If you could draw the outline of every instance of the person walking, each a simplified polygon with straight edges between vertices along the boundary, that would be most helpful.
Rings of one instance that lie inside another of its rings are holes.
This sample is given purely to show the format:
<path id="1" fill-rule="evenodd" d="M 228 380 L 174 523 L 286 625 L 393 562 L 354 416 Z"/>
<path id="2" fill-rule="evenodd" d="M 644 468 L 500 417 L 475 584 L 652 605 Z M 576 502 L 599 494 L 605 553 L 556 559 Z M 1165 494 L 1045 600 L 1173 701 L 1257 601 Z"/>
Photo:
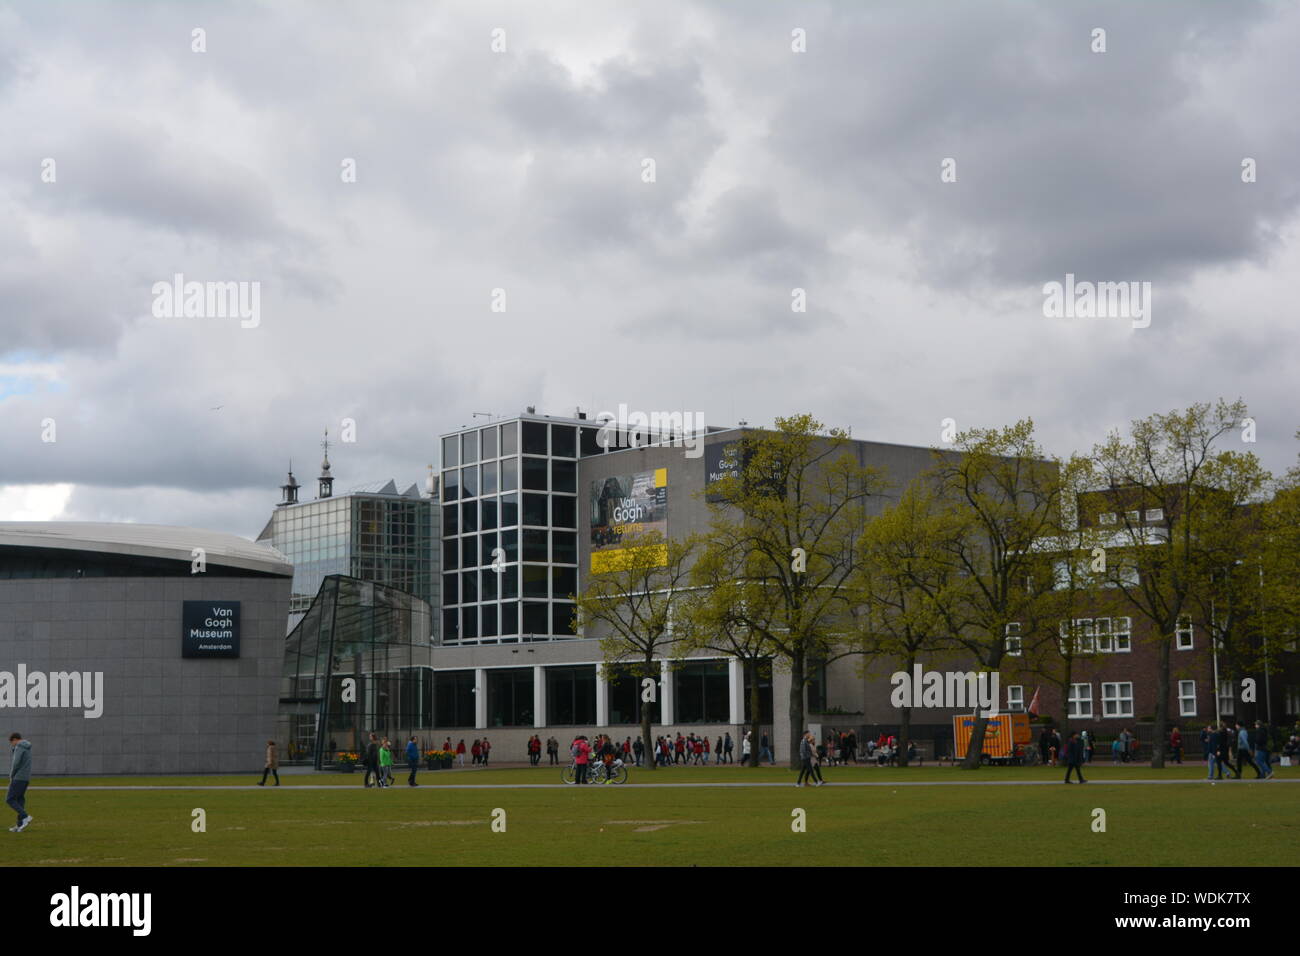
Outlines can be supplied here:
<path id="1" fill-rule="evenodd" d="M 274 740 L 267 740 L 266 754 L 263 776 L 258 785 L 264 787 L 268 774 L 274 776 L 276 786 L 280 785 L 278 774 L 278 761 L 277 746 Z"/>
<path id="2" fill-rule="evenodd" d="M 364 758 L 365 773 L 363 782 L 366 788 L 370 788 L 372 774 L 375 779 L 376 785 L 382 785 L 382 779 L 380 773 L 378 738 L 376 734 L 370 733 L 366 747 Z"/>
<path id="3" fill-rule="evenodd" d="M 466 751 L 465 740 L 460 739 L 456 748 L 456 753 L 459 766 L 464 767 L 464 756 Z"/>
<path id="4" fill-rule="evenodd" d="M 752 750 L 751 735 L 752 732 L 746 731 L 742 740 L 742 744 L 741 749 L 742 753 L 741 764 L 743 766 L 747 764 L 750 759 Z"/>
<path id="5" fill-rule="evenodd" d="M 1212 753 L 1211 743 L 1212 727 L 1208 725 L 1202 731 L 1200 737 L 1203 755 L 1203 760 L 1207 762 L 1210 760 Z"/>
<path id="6" fill-rule="evenodd" d="M 1083 761 L 1083 747 L 1077 731 L 1071 733 L 1064 756 L 1067 767 L 1067 772 L 1063 782 L 1067 784 L 1071 782 L 1070 777 L 1072 772 L 1076 773 L 1080 784 L 1087 782 L 1082 776 L 1081 768 Z"/>
<path id="7" fill-rule="evenodd" d="M 418 786 L 416 779 L 419 757 L 419 748 L 416 742 L 416 738 L 413 734 L 409 739 L 405 749 L 405 754 L 409 769 L 408 785 L 413 787 Z"/>
<path id="8" fill-rule="evenodd" d="M 482 762 L 483 766 L 488 766 L 491 747 L 490 741 L 484 736 L 481 746 Z"/>
<path id="9" fill-rule="evenodd" d="M 1238 721 L 1236 727 L 1236 739 L 1237 743 L 1236 758 L 1236 773 L 1238 778 L 1242 778 L 1243 774 L 1242 766 L 1245 761 L 1254 771 L 1257 779 L 1261 779 L 1264 775 L 1260 773 L 1257 763 L 1253 760 L 1253 749 L 1251 744 L 1249 731 Z"/>
<path id="10" fill-rule="evenodd" d="M 1128 763 L 1131 759 L 1131 748 L 1132 736 L 1127 728 L 1124 728 L 1120 734 L 1121 748 L 1121 762 Z"/>
<path id="11" fill-rule="evenodd" d="M 393 753 L 390 739 L 385 737 L 379 750 L 379 759 L 381 774 L 381 786 L 391 787 L 393 780 L 392 768 L 393 762 Z"/>
<path id="12" fill-rule="evenodd" d="M 645 748 L 642 738 L 639 735 L 633 745 L 633 750 L 636 767 L 641 767 Z"/>
<path id="13" fill-rule="evenodd" d="M 734 743 L 728 731 L 725 735 L 724 746 L 725 762 L 729 763 L 733 763 L 733 757 Z"/>
<path id="14" fill-rule="evenodd" d="M 558 741 L 554 736 L 550 736 L 547 742 L 547 750 L 550 765 L 558 765 Z"/>
<path id="15" fill-rule="evenodd" d="M 470 750 L 472 758 L 471 763 L 473 765 L 477 765 L 481 762 L 482 751 L 481 744 L 479 739 L 475 739 L 472 744 Z"/>
<path id="16" fill-rule="evenodd" d="M 765 731 L 761 736 L 760 740 L 759 763 L 765 759 L 771 764 L 775 764 L 769 744 L 769 739 L 768 735 Z"/>
<path id="17" fill-rule="evenodd" d="M 1175 726 L 1170 735 L 1170 747 L 1176 763 L 1182 765 L 1182 736 L 1179 727 Z"/>
<path id="18" fill-rule="evenodd" d="M 1093 740 L 1092 735 L 1085 730 L 1080 733 L 1080 739 L 1083 749 L 1084 764 L 1091 764 L 1093 753 Z"/>
<path id="19" fill-rule="evenodd" d="M 795 787 L 808 786 L 807 781 L 813 780 L 813 760 L 815 756 L 814 745 L 811 733 L 807 731 L 799 743 L 799 754 L 801 762 L 801 768 Z"/>
<path id="20" fill-rule="evenodd" d="M 1271 760 L 1268 745 L 1268 729 L 1261 720 L 1256 720 L 1254 735 L 1254 760 L 1257 771 L 1261 771 L 1265 779 L 1271 778 L 1274 773 L 1271 766 Z"/>
<path id="21" fill-rule="evenodd" d="M 33 821 L 33 817 L 26 812 L 25 795 L 30 782 L 32 765 L 31 742 L 23 739 L 20 733 L 14 731 L 9 738 L 12 756 L 6 802 L 17 814 L 17 824 L 9 829 L 10 832 L 23 832 Z"/>
<path id="22" fill-rule="evenodd" d="M 1209 766 L 1209 775 L 1206 779 L 1224 779 L 1222 771 L 1227 770 L 1230 779 L 1234 779 L 1230 765 L 1229 748 L 1229 741 L 1231 736 L 1226 724 L 1221 724 L 1211 736 L 1212 753 Z"/>

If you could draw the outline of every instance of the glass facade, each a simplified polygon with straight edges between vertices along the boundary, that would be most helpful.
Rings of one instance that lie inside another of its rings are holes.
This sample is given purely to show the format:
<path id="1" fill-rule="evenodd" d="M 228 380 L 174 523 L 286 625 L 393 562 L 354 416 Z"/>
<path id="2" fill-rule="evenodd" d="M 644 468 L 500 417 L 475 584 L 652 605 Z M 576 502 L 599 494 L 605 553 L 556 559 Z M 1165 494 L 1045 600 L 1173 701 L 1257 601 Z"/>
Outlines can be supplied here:
<path id="1" fill-rule="evenodd" d="M 460 570 L 459 576 L 447 574 L 441 596 L 442 642 L 450 644 L 490 644 L 573 638 L 574 596 L 579 589 L 577 530 L 577 460 L 580 426 L 567 422 L 517 419 L 464 430 L 442 438 L 442 486 L 446 499 L 459 502 L 458 507 L 446 506 L 441 530 L 444 570 Z"/>
<path id="2" fill-rule="evenodd" d="M 259 540 L 276 548 L 295 566 L 290 612 L 303 612 L 310 606 L 326 576 L 345 575 L 406 591 L 432 605 L 438 604 L 436 553 L 434 549 L 437 500 L 396 494 L 363 494 L 353 493 L 277 508 Z"/>
<path id="3" fill-rule="evenodd" d="M 435 682 L 429 633 L 431 610 L 427 603 L 404 591 L 349 577 L 332 575 L 325 578 L 313 604 L 287 637 L 281 682 L 279 739 L 288 740 L 287 761 L 323 767 L 335 764 L 340 753 L 360 753 L 370 732 L 399 741 L 433 728 Z"/>

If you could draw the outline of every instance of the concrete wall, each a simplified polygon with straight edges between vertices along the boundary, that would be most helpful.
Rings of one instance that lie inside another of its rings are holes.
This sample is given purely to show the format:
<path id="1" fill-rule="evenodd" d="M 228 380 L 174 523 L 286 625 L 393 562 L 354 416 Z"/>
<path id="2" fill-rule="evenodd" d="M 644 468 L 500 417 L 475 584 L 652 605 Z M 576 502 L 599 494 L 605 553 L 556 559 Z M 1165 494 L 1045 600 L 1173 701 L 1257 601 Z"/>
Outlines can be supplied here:
<path id="1" fill-rule="evenodd" d="M 33 775 L 120 773 L 164 774 L 261 770 L 266 743 L 275 730 L 290 578 L 194 577 L 0 580 L 0 670 L 16 673 L 20 662 L 30 671 L 103 671 L 103 711 L 99 718 L 84 718 L 82 710 L 4 707 L 0 712 L 4 736 L 15 730 L 33 743 Z M 240 601 L 241 649 L 238 659 L 182 659 L 182 602 L 187 600 Z"/>

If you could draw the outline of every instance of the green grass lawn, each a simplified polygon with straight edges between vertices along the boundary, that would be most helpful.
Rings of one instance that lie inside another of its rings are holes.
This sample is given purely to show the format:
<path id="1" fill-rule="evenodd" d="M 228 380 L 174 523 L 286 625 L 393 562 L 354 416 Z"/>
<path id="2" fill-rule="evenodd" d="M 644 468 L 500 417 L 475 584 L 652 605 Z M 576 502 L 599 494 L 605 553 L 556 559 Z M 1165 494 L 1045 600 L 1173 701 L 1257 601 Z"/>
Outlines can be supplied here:
<path id="1" fill-rule="evenodd" d="M 1088 785 L 1060 786 L 1057 768 L 959 770 L 951 768 L 826 768 L 827 788 L 794 789 L 792 772 L 781 768 L 682 768 L 659 771 L 635 770 L 628 786 L 515 788 L 511 785 L 559 782 L 553 768 L 421 772 L 422 789 L 364 790 L 358 774 L 285 774 L 283 787 L 240 789 L 261 776 L 37 779 L 27 801 L 36 822 L 23 834 L 4 834 L 4 861 L 10 865 L 501 865 L 943 865 L 1182 866 L 1295 865 L 1300 859 L 1300 787 L 1297 768 L 1279 769 L 1277 781 L 1108 786 L 1108 780 L 1203 778 L 1204 768 L 1109 767 L 1103 764 L 1087 769 Z M 1051 786 L 892 786 L 896 783 L 1040 780 Z M 638 783 L 784 782 L 772 787 L 638 787 Z M 73 790 L 75 785 L 212 787 L 205 790 Z M 191 831 L 192 809 L 206 810 L 206 833 Z M 792 810 L 806 811 L 806 833 L 791 832 Z M 1092 832 L 1094 807 L 1106 810 L 1106 833 Z M 505 811 L 506 832 L 494 832 L 490 822 L 497 807 Z M 890 784 L 873 787 L 835 787 L 849 780 Z"/>

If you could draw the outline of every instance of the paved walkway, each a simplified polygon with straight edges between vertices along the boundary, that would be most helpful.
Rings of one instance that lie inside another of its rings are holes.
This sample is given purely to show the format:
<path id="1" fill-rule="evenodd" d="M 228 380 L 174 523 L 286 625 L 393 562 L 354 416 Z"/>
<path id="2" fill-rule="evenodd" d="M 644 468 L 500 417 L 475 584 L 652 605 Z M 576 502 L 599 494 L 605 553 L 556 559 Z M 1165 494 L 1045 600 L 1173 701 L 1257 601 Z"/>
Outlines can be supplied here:
<path id="1" fill-rule="evenodd" d="M 957 781 L 827 781 L 827 787 L 880 787 L 889 788 L 912 787 L 1027 786 L 1061 786 L 1061 780 Z M 260 787 L 256 784 L 243 785 L 92 785 L 36 786 L 29 789 L 50 791 L 73 790 L 176 790 L 180 791 L 273 790 L 275 786 Z M 562 783 L 514 784 L 435 784 L 421 783 L 417 789 L 436 790 L 462 790 L 566 789 L 572 785 Z M 794 786 L 792 782 L 778 782 L 633 783 L 637 788 L 777 788 Z M 1088 781 L 1093 786 L 1166 785 L 1194 785 L 1209 782 L 1202 778 L 1187 779 L 1133 779 Z M 358 784 L 348 785 L 296 784 L 290 787 L 295 790 L 323 790 L 364 789 Z M 1300 784 L 1300 777 L 1271 780 L 1267 783 Z M 1262 783 L 1266 781 L 1234 781 L 1222 780 L 1215 783 Z M 411 789 L 402 784 L 392 789 Z"/>

